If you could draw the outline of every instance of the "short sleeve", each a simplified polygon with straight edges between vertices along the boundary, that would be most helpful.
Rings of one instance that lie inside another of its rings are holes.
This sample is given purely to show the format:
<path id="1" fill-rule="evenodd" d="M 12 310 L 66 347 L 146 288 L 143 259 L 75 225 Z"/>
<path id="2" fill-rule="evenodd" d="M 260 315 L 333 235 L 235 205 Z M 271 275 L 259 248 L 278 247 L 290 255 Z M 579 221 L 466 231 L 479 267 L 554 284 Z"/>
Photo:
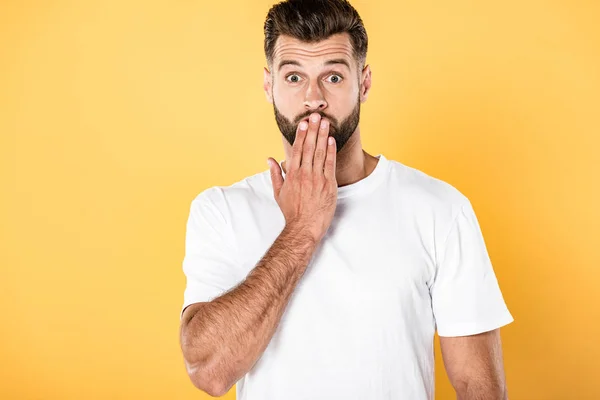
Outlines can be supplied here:
<path id="1" fill-rule="evenodd" d="M 438 263 L 435 279 L 430 289 L 433 311 L 439 336 L 465 336 L 490 331 L 510 323 L 514 320 L 505 303 L 487 251 L 480 227 L 471 204 L 468 200 L 458 212 L 442 249 L 442 256 Z"/>
<path id="2" fill-rule="evenodd" d="M 238 284 L 244 277 L 240 276 L 235 256 L 235 247 L 226 220 L 212 202 L 202 193 L 192 202 L 186 228 L 185 247 L 185 253 L 183 261 L 183 269 L 186 279 L 186 285 L 184 293 L 184 302 L 180 314 L 181 319 L 184 309 L 190 304 L 200 302 L 207 302 L 221 295 Z"/>

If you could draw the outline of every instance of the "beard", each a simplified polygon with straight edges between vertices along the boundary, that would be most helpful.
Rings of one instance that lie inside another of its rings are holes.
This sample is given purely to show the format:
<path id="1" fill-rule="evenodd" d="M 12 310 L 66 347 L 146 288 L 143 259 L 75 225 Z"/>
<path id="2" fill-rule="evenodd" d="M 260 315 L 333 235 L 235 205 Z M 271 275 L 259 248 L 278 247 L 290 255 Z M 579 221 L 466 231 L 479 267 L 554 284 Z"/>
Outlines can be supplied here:
<path id="1" fill-rule="evenodd" d="M 330 121 L 328 135 L 334 137 L 336 145 L 336 152 L 339 153 L 355 131 L 359 123 L 360 113 L 360 101 L 358 98 L 356 105 L 348 117 L 345 118 L 341 123 L 335 118 L 320 111 L 308 111 L 296 117 L 294 121 L 287 119 L 278 109 L 273 101 L 275 117 L 279 129 L 290 145 L 293 145 L 296 137 L 296 133 L 298 125 L 303 119 L 309 116 L 313 113 L 321 114 L 321 118 L 326 118 Z"/>

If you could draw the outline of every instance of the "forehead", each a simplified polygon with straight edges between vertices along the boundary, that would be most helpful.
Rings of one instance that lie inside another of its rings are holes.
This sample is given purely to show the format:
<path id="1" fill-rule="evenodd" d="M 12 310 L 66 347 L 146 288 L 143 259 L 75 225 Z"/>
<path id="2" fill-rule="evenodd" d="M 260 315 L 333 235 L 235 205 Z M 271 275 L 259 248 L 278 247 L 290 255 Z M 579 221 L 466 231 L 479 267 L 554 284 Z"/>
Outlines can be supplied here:
<path id="1" fill-rule="evenodd" d="M 320 63 L 329 59 L 345 59 L 351 67 L 354 63 L 353 49 L 348 33 L 341 33 L 333 35 L 326 39 L 318 42 L 310 43 L 305 42 L 293 37 L 282 35 L 278 38 L 274 48 L 273 57 L 273 68 L 277 69 L 281 60 L 292 60 L 300 62 L 301 64 Z"/>

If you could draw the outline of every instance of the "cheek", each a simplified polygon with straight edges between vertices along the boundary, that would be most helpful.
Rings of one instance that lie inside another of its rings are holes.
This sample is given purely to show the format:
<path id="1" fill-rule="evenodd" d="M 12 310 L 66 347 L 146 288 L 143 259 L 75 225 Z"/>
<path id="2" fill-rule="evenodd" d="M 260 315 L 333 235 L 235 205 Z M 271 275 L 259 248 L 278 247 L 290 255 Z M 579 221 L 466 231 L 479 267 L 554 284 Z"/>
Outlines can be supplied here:
<path id="1" fill-rule="evenodd" d="M 354 104 L 354 103 L 358 97 L 360 89 L 356 83 L 345 82 L 347 83 L 340 87 L 332 88 L 326 92 L 326 96 L 339 104 Z"/>
<path id="2" fill-rule="evenodd" d="M 279 110 L 287 115 L 295 114 L 300 109 L 302 109 L 303 105 L 303 97 L 301 91 L 299 90 L 282 89 L 276 85 L 273 89 L 273 97 L 275 104 Z"/>
<path id="3" fill-rule="evenodd" d="M 334 110 L 338 110 L 342 114 L 347 114 L 354 109 L 358 100 L 358 96 L 359 94 L 358 90 L 353 89 L 341 92 L 331 92 L 329 96 L 328 103 L 329 108 Z"/>

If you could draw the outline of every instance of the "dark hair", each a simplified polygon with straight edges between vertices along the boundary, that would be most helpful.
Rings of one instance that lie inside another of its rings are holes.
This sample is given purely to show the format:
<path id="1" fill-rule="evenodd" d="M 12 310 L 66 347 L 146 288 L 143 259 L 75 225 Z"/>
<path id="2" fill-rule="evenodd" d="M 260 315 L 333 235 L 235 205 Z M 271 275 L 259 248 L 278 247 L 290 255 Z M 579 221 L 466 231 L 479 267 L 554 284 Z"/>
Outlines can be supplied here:
<path id="1" fill-rule="evenodd" d="M 321 41 L 335 34 L 342 33 L 349 33 L 354 55 L 360 67 L 365 65 L 368 43 L 367 33 L 360 16 L 354 7 L 347 0 L 285 0 L 273 6 L 268 12 L 264 26 L 264 49 L 268 65 L 272 64 L 275 44 L 279 35 L 286 35 L 308 43 Z"/>

